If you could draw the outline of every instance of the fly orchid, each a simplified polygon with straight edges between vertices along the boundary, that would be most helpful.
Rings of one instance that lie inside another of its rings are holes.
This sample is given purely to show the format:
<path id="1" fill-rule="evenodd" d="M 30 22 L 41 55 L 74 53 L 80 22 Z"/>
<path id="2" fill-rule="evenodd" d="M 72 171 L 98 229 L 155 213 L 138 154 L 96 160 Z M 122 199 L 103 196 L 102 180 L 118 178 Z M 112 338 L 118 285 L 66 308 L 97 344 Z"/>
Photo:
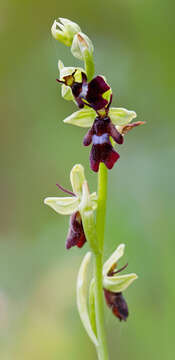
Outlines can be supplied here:
<path id="1" fill-rule="evenodd" d="M 87 219 L 87 211 L 92 212 L 97 208 L 96 200 L 97 198 L 96 193 L 89 194 L 89 192 L 86 179 L 85 178 L 83 165 L 77 164 L 72 169 L 70 175 L 70 179 L 72 186 L 73 192 L 70 191 L 63 188 L 59 185 L 58 186 L 61 190 L 73 196 L 69 197 L 47 197 L 43 202 L 48 205 L 52 208 L 58 213 L 64 215 L 70 215 L 70 224 L 67 238 L 66 243 L 66 248 L 69 249 L 73 246 L 82 247 L 86 241 L 86 236 L 84 231 L 83 222 L 86 223 Z"/>
<path id="2" fill-rule="evenodd" d="M 125 244 L 120 244 L 114 252 L 105 263 L 103 266 L 103 287 L 105 299 L 108 306 L 112 310 L 113 314 L 121 320 L 126 320 L 128 316 L 128 307 L 126 302 L 122 294 L 124 290 L 126 290 L 133 281 L 137 279 L 137 275 L 135 273 L 120 275 L 118 274 L 128 265 L 126 265 L 120 269 L 117 269 L 118 261 L 124 254 Z M 88 252 L 84 257 L 82 262 L 80 268 L 77 279 L 77 303 L 80 317 L 85 328 L 89 336 L 96 346 L 98 348 L 98 341 L 95 334 L 96 330 L 95 330 L 90 317 L 90 313 L 92 310 L 91 306 L 94 306 L 94 301 L 91 299 L 94 298 L 95 280 L 96 279 L 92 278 L 89 289 L 89 309 L 87 300 L 88 296 L 88 288 L 87 281 L 89 273 L 89 269 L 88 269 L 90 262 L 92 253 Z"/>
<path id="3" fill-rule="evenodd" d="M 86 107 L 72 114 L 63 121 L 66 123 L 71 124 L 82 127 L 91 127 L 87 133 L 84 138 L 83 142 L 84 146 L 89 146 L 92 142 L 92 148 L 90 154 L 90 165 L 92 170 L 96 172 L 99 170 L 99 166 L 102 161 L 108 169 L 112 169 L 115 163 L 120 157 L 112 145 L 111 138 L 118 144 L 123 144 L 123 127 L 131 125 L 130 122 L 136 117 L 136 113 L 134 111 L 130 111 L 124 108 L 110 108 L 112 97 L 110 94 L 110 100 L 107 101 L 107 105 L 103 108 L 96 110 L 92 107 Z M 140 122 L 134 124 L 140 125 Z"/>
<path id="4" fill-rule="evenodd" d="M 124 254 L 125 244 L 120 244 L 111 256 L 106 262 L 103 267 L 103 284 L 105 299 L 108 306 L 112 310 L 113 314 L 121 320 L 126 320 L 129 313 L 127 304 L 122 294 L 122 293 L 133 281 L 137 279 L 137 275 L 134 273 L 129 274 L 119 275 L 120 272 L 125 269 L 127 265 L 118 270 L 118 261 Z"/>

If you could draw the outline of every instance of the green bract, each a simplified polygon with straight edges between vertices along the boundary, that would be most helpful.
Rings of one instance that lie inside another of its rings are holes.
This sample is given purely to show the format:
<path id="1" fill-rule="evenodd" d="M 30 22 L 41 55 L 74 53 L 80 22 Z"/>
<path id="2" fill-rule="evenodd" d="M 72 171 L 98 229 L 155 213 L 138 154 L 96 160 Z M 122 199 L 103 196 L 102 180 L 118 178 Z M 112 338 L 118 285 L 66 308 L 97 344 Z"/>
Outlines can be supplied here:
<path id="1" fill-rule="evenodd" d="M 87 303 L 87 296 L 88 290 L 87 285 L 88 269 L 88 265 L 90 261 L 91 257 L 91 252 L 88 252 L 85 256 L 80 267 L 77 280 L 77 305 L 80 317 L 83 324 L 90 338 L 96 347 L 98 347 L 98 341 L 92 328 L 89 316 L 88 308 Z"/>
<path id="2" fill-rule="evenodd" d="M 51 31 L 52 34 L 55 39 L 58 40 L 64 44 L 68 46 L 71 46 L 73 39 L 75 34 L 81 31 L 80 27 L 75 23 L 67 19 L 63 18 L 59 18 L 59 22 L 55 20 L 52 26 Z"/>
<path id="3" fill-rule="evenodd" d="M 119 292 L 123 292 L 134 280 L 138 278 L 136 274 L 134 273 L 129 274 L 125 275 L 119 275 L 117 272 L 115 275 L 115 270 L 117 270 L 117 264 L 118 260 L 122 257 L 124 253 L 125 246 L 126 245 L 123 244 L 119 245 L 115 251 L 111 256 L 105 263 L 103 267 L 103 287 L 109 291 L 118 293 Z M 114 274 L 110 276 L 110 271 L 114 272 Z"/>
<path id="4" fill-rule="evenodd" d="M 96 209 L 97 205 L 96 200 L 96 193 L 89 194 L 89 191 L 87 196 L 87 189 L 88 189 L 86 180 L 84 174 L 84 169 L 82 165 L 78 164 L 73 167 L 70 174 L 70 178 L 73 190 L 75 194 L 75 196 L 69 197 L 49 197 L 44 200 L 44 203 L 48 205 L 52 208 L 58 213 L 64 215 L 70 215 L 75 212 L 78 211 L 82 214 L 84 210 L 88 208 L 88 209 L 92 211 Z M 86 188 L 86 196 L 84 196 L 84 192 L 83 188 Z"/>

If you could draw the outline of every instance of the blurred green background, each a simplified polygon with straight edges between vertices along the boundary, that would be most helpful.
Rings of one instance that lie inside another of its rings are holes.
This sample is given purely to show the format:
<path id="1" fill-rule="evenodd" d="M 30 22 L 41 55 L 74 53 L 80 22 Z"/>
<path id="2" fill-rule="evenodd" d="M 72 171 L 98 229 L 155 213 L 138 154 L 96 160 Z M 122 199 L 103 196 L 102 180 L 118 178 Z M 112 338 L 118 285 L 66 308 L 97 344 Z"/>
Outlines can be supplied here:
<path id="1" fill-rule="evenodd" d="M 136 129 L 127 136 L 124 144 L 119 150 L 121 156 L 120 160 L 109 175 L 108 205 L 105 244 L 106 258 L 121 241 L 127 244 L 124 262 L 129 261 L 128 271 L 139 274 L 139 279 L 125 294 L 129 306 L 130 316 L 127 323 L 120 323 L 106 307 L 105 312 L 111 360 L 118 359 L 174 359 L 175 347 L 174 342 L 175 304 L 174 259 L 175 248 L 174 239 L 174 184 L 175 174 L 174 167 L 175 151 L 174 138 L 175 124 L 174 120 L 175 48 L 174 44 L 175 32 L 174 22 L 175 2 L 159 0 L 118 0 L 81 2 L 80 0 L 64 1 L 1 0 L 0 6 L 1 80 L 1 95 L 0 99 L 1 119 L 0 144 L 1 170 L 0 184 L 1 192 L 0 237 L 0 360 L 53 360 L 96 359 L 95 351 L 82 326 L 76 308 L 75 282 L 81 260 L 87 249 L 87 245 L 81 250 L 74 248 L 69 251 L 64 250 L 69 218 L 60 216 L 43 204 L 43 197 L 61 195 L 55 185 L 57 181 L 70 189 L 69 171 L 76 162 L 85 165 L 91 191 L 96 190 L 96 175 L 89 170 L 89 149 L 81 146 L 85 130 L 63 124 L 62 120 L 76 109 L 74 104 L 63 100 L 60 95 L 60 89 L 54 78 L 58 77 L 57 62 L 60 58 L 67 66 L 81 64 L 72 57 L 68 48 L 51 38 L 50 29 L 55 17 L 66 17 L 78 23 L 93 41 L 95 48 L 96 73 L 105 74 L 114 92 L 113 105 L 135 110 L 139 120 L 147 121 L 147 125 Z"/>

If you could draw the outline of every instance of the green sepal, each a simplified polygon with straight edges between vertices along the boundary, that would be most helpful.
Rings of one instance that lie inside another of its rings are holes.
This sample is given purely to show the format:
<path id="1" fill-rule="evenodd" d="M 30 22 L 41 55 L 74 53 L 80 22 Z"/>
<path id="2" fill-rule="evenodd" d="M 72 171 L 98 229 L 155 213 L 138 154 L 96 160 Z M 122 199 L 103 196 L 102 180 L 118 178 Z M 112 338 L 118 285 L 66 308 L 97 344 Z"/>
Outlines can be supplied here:
<path id="1" fill-rule="evenodd" d="M 103 287 L 108 290 L 112 292 L 123 292 L 132 282 L 138 278 L 138 276 L 134 273 L 130 273 L 132 274 L 123 275 L 109 276 L 104 276 L 103 281 Z"/>
<path id="2" fill-rule="evenodd" d="M 108 275 L 108 274 L 112 268 L 113 269 L 116 268 L 118 260 L 123 256 L 125 248 L 125 244 L 120 244 L 116 249 L 105 263 L 104 262 L 103 269 L 103 274 L 104 276 Z"/>
<path id="3" fill-rule="evenodd" d="M 74 125 L 81 127 L 87 128 L 92 126 L 94 121 L 96 117 L 96 113 L 93 109 L 89 108 L 85 108 L 76 112 L 75 112 L 66 118 L 67 119 L 62 120 L 66 123 Z"/>
<path id="4" fill-rule="evenodd" d="M 122 125 L 126 125 L 132 121 L 137 116 L 135 112 L 134 111 L 130 111 L 124 108 L 110 108 L 109 112 L 108 114 L 113 124 L 116 125 L 120 126 Z"/>
<path id="5" fill-rule="evenodd" d="M 70 215 L 74 212 L 78 210 L 79 204 L 80 202 L 78 197 L 49 197 L 45 199 L 44 200 L 44 204 L 48 205 L 58 213 L 64 215 Z"/>
<path id="6" fill-rule="evenodd" d="M 77 165 L 74 165 L 71 171 L 70 175 L 70 179 L 73 191 L 77 196 L 81 196 L 82 194 L 82 188 L 83 184 L 85 181 L 84 167 L 80 164 L 75 164 Z"/>

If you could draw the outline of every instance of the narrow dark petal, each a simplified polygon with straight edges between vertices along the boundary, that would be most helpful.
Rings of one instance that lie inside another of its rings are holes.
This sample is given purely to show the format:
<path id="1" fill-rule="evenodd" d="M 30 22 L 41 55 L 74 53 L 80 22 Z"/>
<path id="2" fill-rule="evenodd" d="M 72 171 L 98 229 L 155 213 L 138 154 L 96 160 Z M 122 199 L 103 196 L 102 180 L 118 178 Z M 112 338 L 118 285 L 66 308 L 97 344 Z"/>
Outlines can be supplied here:
<path id="1" fill-rule="evenodd" d="M 123 267 L 117 270 L 113 271 L 113 270 L 108 272 L 108 276 L 112 276 L 118 273 L 119 273 L 125 269 L 127 269 L 125 268 L 129 265 L 128 264 L 127 262 Z"/>
<path id="2" fill-rule="evenodd" d="M 104 289 L 104 294 L 107 306 L 111 309 L 114 315 L 121 321 L 123 320 L 126 321 L 129 314 L 127 304 L 121 292 L 117 293 L 112 292 L 108 290 Z"/>
<path id="3" fill-rule="evenodd" d="M 56 77 L 56 81 L 60 83 L 65 84 L 65 81 L 62 81 L 57 78 Z"/>
<path id="4" fill-rule="evenodd" d="M 123 144 L 124 139 L 122 135 L 123 134 L 120 134 L 118 130 L 117 130 L 115 126 L 111 121 L 108 126 L 108 131 L 110 132 L 108 132 L 115 141 L 115 142 L 119 144 Z"/>
<path id="5" fill-rule="evenodd" d="M 75 213 L 71 215 L 70 220 L 70 224 L 66 242 L 66 248 L 69 249 L 73 246 L 76 246 L 80 248 L 83 246 L 86 241 L 86 239 L 83 228 L 81 217 L 79 212 L 75 212 Z"/>
<path id="6" fill-rule="evenodd" d="M 75 196 L 76 196 L 74 193 L 64 188 L 59 184 L 57 182 L 56 186 L 62 191 L 70 195 Z"/>
<path id="7" fill-rule="evenodd" d="M 92 138 L 93 132 L 92 127 L 87 133 L 84 138 L 83 141 L 83 145 L 85 146 L 89 146 L 91 144 L 92 140 Z"/>

